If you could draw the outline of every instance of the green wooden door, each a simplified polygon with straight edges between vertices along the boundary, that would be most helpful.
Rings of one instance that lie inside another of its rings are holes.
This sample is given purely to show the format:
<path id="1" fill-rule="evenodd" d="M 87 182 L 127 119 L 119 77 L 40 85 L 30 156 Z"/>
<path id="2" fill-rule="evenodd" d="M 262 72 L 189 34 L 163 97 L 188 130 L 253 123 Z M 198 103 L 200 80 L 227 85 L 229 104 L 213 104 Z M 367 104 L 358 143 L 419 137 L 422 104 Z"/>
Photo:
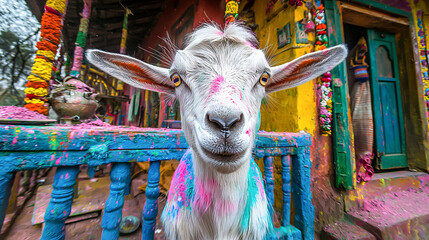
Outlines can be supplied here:
<path id="1" fill-rule="evenodd" d="M 374 125 L 376 145 L 375 151 L 377 162 L 376 168 L 380 169 L 403 168 L 407 166 L 402 105 L 401 98 L 401 93 L 396 50 L 394 35 L 373 30 L 368 30 L 368 43 L 370 59 L 371 85 L 374 119 Z"/>

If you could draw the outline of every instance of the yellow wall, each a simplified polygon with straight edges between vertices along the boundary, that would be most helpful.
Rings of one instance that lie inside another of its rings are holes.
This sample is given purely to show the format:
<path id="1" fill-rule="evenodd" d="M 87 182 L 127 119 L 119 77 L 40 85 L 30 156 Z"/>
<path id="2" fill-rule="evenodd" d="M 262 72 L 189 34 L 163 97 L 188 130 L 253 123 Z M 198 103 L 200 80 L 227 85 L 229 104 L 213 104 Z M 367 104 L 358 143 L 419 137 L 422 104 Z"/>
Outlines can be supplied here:
<path id="1" fill-rule="evenodd" d="M 274 65 L 280 65 L 312 51 L 314 39 L 314 34 L 309 34 L 309 44 L 296 44 L 295 27 L 295 22 L 304 18 L 304 6 L 297 7 L 291 6 L 285 9 L 283 8 L 282 1 L 278 1 L 267 15 L 266 12 L 267 5 L 269 1 L 255 1 L 253 8 L 255 15 L 255 22 L 259 26 L 255 31 L 259 39 L 261 48 L 265 48 L 269 56 L 273 57 L 271 63 Z M 277 92 L 272 94 L 263 102 L 261 112 L 261 130 L 271 131 L 288 132 L 295 132 L 303 130 L 307 131 L 313 134 L 315 130 L 316 106 L 316 99 L 314 85 L 314 80 L 299 87 Z M 283 47 L 278 50 L 277 37 L 277 28 L 281 28 L 289 22 L 291 27 L 292 42 Z M 246 2 L 242 2 L 241 6 L 245 6 Z"/>

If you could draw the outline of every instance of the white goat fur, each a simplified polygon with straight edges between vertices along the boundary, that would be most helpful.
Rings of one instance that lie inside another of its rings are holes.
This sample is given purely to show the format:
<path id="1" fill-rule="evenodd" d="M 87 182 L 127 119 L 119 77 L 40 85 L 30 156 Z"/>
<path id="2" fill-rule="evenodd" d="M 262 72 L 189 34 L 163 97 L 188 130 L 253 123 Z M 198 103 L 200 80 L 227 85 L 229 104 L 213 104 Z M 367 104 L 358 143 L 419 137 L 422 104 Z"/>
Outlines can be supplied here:
<path id="1" fill-rule="evenodd" d="M 263 190 L 261 176 L 251 157 L 253 144 L 260 120 L 259 110 L 262 98 L 268 93 L 297 86 L 317 77 L 343 61 L 347 54 L 346 48 L 342 45 L 305 55 L 291 62 L 271 68 L 262 50 L 255 48 L 257 41 L 253 33 L 241 25 L 229 24 L 225 29 L 207 23 L 187 37 L 187 47 L 183 50 L 178 50 L 169 69 L 154 66 L 126 56 L 89 49 L 87 53 L 88 60 L 104 71 L 135 87 L 166 93 L 175 96 L 180 102 L 182 127 L 190 149 L 175 172 L 169 194 L 167 204 L 162 216 L 165 232 L 168 239 L 263 239 L 273 228 L 266 196 Z M 177 88 L 169 77 L 178 73 L 182 82 Z M 264 72 L 270 76 L 265 86 L 258 81 Z M 218 122 L 231 120 L 233 124 L 226 128 Z M 222 119 L 217 122 L 211 119 Z"/>

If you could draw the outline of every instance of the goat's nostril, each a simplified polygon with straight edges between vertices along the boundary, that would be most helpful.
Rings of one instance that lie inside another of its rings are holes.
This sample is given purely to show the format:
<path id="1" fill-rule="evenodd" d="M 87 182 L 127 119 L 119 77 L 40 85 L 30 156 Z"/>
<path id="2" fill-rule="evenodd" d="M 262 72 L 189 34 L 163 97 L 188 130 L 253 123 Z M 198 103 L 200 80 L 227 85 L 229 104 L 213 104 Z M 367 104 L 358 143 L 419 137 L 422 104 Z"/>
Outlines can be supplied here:
<path id="1" fill-rule="evenodd" d="M 213 123 L 214 123 L 221 129 L 227 129 L 228 127 L 223 119 L 217 116 L 216 116 L 209 114 L 208 116 L 208 120 Z"/>
<path id="2" fill-rule="evenodd" d="M 238 122 L 240 122 L 243 117 L 243 116 L 242 112 L 238 117 L 234 117 L 230 119 L 229 120 L 226 124 L 228 129 L 234 127 L 234 125 Z"/>
<path id="3" fill-rule="evenodd" d="M 230 115 L 226 117 L 222 117 L 214 114 L 208 114 L 207 117 L 209 121 L 217 125 L 217 127 L 221 129 L 222 130 L 227 130 L 229 131 L 236 123 L 241 121 L 243 119 L 243 115 L 241 112 L 241 114 L 236 116 L 232 116 Z"/>

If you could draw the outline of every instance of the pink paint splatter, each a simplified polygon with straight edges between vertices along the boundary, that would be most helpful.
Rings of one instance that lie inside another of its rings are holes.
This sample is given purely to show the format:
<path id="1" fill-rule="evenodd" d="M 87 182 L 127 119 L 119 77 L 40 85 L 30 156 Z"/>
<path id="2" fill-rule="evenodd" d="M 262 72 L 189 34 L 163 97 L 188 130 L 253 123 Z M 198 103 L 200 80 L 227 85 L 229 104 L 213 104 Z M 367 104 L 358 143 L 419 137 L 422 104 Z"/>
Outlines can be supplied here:
<path id="1" fill-rule="evenodd" d="M 56 165 L 59 165 L 61 161 L 61 157 L 59 157 L 56 161 Z M 68 174 L 68 173 L 67 172 L 67 174 Z"/>
<path id="2" fill-rule="evenodd" d="M 44 115 L 40 114 L 36 112 L 31 111 L 24 107 L 8 106 L 0 106 L 0 118 L 7 119 L 21 119 L 28 120 L 26 119 L 37 120 L 44 120 L 49 119 Z"/>
<path id="3" fill-rule="evenodd" d="M 221 89 L 221 84 L 225 82 L 225 81 L 224 77 L 220 75 L 221 76 L 218 76 L 214 79 L 210 88 L 210 94 L 214 94 L 220 91 Z"/>
<path id="4" fill-rule="evenodd" d="M 15 136 L 11 144 L 12 144 L 12 146 L 16 144 L 18 141 L 18 136 Z"/>
<path id="5" fill-rule="evenodd" d="M 250 138 L 252 131 L 252 130 L 250 127 L 246 132 L 246 133 Z"/>

